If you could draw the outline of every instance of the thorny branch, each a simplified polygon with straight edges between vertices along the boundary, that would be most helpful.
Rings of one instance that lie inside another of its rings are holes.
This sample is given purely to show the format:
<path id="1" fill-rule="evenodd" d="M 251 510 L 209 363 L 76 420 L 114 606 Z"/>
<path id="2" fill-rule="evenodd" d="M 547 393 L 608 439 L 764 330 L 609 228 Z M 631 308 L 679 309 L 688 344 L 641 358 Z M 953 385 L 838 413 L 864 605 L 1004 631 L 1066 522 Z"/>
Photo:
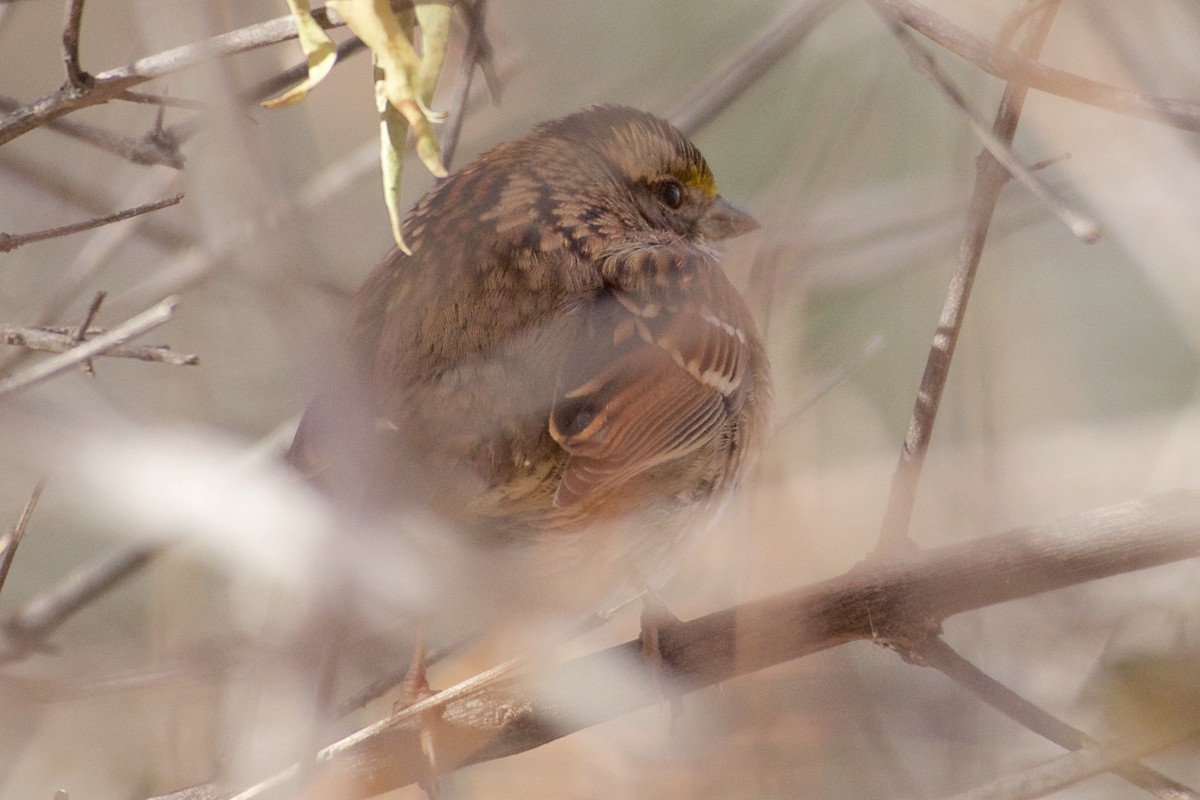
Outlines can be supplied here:
<path id="1" fill-rule="evenodd" d="M 1148 500 L 1102 509 L 1038 527 L 1020 529 L 948 547 L 903 553 L 888 562 L 869 562 L 847 574 L 812 586 L 727 609 L 661 630 L 661 671 L 685 693 L 852 641 L 885 641 L 903 649 L 927 638 L 941 620 L 966 611 L 1200 555 L 1200 494 L 1180 492 Z M 512 755 L 661 701 L 661 692 L 636 640 L 538 672 L 536 696 L 511 677 L 481 685 L 464 695 L 454 687 L 321 750 L 311 797 L 333 789 L 343 797 L 366 797 L 420 780 L 428 768 L 420 744 L 420 717 L 432 707 L 445 703 L 437 734 L 440 768 L 447 770 Z M 289 783 L 296 773 L 291 769 L 238 794 L 239 800 L 250 800 Z M 173 800 L 234 795 L 207 784 L 168 795 Z M 606 681 L 615 661 L 645 680 Z"/>

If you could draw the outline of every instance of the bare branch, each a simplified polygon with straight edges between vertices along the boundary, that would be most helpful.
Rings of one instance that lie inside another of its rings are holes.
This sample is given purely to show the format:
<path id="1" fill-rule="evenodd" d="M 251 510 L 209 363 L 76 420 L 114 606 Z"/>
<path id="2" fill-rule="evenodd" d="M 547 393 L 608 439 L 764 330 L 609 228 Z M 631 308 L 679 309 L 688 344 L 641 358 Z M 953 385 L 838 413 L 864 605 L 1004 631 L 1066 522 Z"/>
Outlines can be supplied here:
<path id="1" fill-rule="evenodd" d="M 26 244 L 59 237 L 93 229 L 178 204 L 184 197 L 183 192 L 173 196 L 81 222 L 25 234 L 9 234 L 0 232 L 0 252 L 8 252 Z"/>
<path id="2" fill-rule="evenodd" d="M 107 102 L 129 89 L 153 79 L 180 71 L 219 57 L 232 55 L 295 38 L 297 33 L 295 20 L 290 14 L 146 57 L 127 65 L 94 75 L 92 85 L 85 89 L 72 86 L 66 86 L 0 119 L 0 145 L 66 114 L 82 108 Z M 343 22 L 332 13 L 321 8 L 313 10 L 313 16 L 323 28 L 339 27 Z"/>
<path id="3" fill-rule="evenodd" d="M 72 572 L 58 586 L 26 603 L 0 626 L 4 639 L 0 647 L 0 663 L 16 660 L 31 652 L 44 647 L 45 638 L 78 611 L 125 579 L 144 567 L 162 548 L 159 544 L 132 546 Z"/>
<path id="4" fill-rule="evenodd" d="M 1200 104 L 1192 101 L 1158 97 L 1106 84 L 1042 64 L 1035 59 L 1005 50 L 1003 57 L 997 58 L 993 43 L 956 25 L 948 19 L 911 0 L 872 0 L 889 10 L 900 22 L 990 74 L 1003 79 L 1024 84 L 1030 88 L 1125 115 L 1140 118 L 1194 132 L 1200 132 Z"/>
<path id="5" fill-rule="evenodd" d="M 876 553 L 912 546 L 909 529 L 924 462 L 978 267 L 999 196 L 1012 173 L 986 147 L 977 159 L 975 186 L 968 212 L 966 228 L 960 241 L 958 257 L 931 346 L 888 499 Z M 1006 146 L 1012 143 L 1028 89 L 1024 85 L 1010 82 L 1005 88 L 993 127 L 994 136 Z M 1058 7 L 1057 2 L 1043 8 L 1041 16 L 1027 29 L 1021 52 L 1027 56 L 1039 55 Z M 872 0 L 879 8 L 888 5 Z"/>
<path id="6" fill-rule="evenodd" d="M 1023 726 L 1068 750 L 1076 750 L 1097 744 L 1096 740 L 1034 705 L 976 667 L 955 651 L 941 637 L 933 637 L 906 660 L 923 663 L 938 670 L 980 699 Z M 1196 792 L 1147 766 L 1133 761 L 1115 766 L 1111 772 L 1164 800 L 1200 800 Z"/>
<path id="7" fill-rule="evenodd" d="M 687 692 L 852 641 L 876 641 L 911 650 L 949 615 L 1200 555 L 1200 494 L 1179 492 L 1153 499 L 1102 509 L 1035 528 L 1020 529 L 952 546 L 904 553 L 890 563 L 870 562 L 836 579 L 662 628 L 660 674 Z M 438 732 L 439 763 L 448 770 L 521 752 L 660 701 L 661 694 L 636 640 L 538 672 L 536 697 L 531 697 L 515 680 L 481 676 L 471 681 L 469 694 L 454 686 L 429 701 L 446 704 Z M 427 769 L 419 738 L 423 702 L 324 749 L 318 756 L 319 771 L 312 797 L 335 785 L 343 797 L 365 797 L 416 781 Z M 609 677 L 616 658 L 630 675 L 640 672 L 646 680 L 612 681 Z M 289 779 L 286 773 L 238 796 L 248 800 Z M 210 785 L 169 795 L 175 800 L 212 796 Z M 497 668 L 506 675 L 512 664 Z"/>
<path id="8" fill-rule="evenodd" d="M 40 481 L 34 488 L 15 525 L 4 537 L 0 537 L 0 590 L 2 590 L 7 578 L 18 547 L 23 537 L 28 523 L 44 488 L 44 482 Z"/>
<path id="9" fill-rule="evenodd" d="M 71 333 L 72 346 L 82 343 L 86 337 L 86 332 L 90 329 L 96 315 L 107 294 L 103 291 L 99 291 L 95 295 L 79 325 Z M 93 362 L 89 359 L 81 363 L 84 372 L 90 375 L 94 375 Z"/>
<path id="10" fill-rule="evenodd" d="M 950 800 L 1030 800 L 1043 797 L 1097 775 L 1114 770 L 1118 766 L 1198 737 L 1200 731 L 1190 730 L 1158 738 L 1151 741 L 1129 743 L 1119 746 L 1088 746 L 1048 762 L 999 779 L 990 784 L 955 796 Z"/>
<path id="11" fill-rule="evenodd" d="M 962 115 L 972 130 L 995 159 L 1015 178 L 1024 185 L 1084 243 L 1094 243 L 1102 234 L 1102 229 L 1096 221 L 1069 206 L 1059 195 L 1022 163 L 1007 143 L 1000 139 L 971 108 L 966 98 L 938 66 L 932 56 L 914 40 L 910 34 L 898 23 L 889 20 L 889 26 L 917 69 L 931 79 L 941 92 Z"/>
<path id="12" fill-rule="evenodd" d="M 138 138 L 123 136 L 97 126 L 65 119 L 55 119 L 46 123 L 45 127 L 84 142 L 136 164 L 166 166 L 181 170 L 186 164 L 178 145 L 178 139 L 162 136 L 149 135 Z M 14 98 L 0 95 L 0 111 L 15 112 L 21 108 L 20 102 Z"/>
<path id="13" fill-rule="evenodd" d="M 710 121 L 800 43 L 832 9 L 835 4 L 832 0 L 800 0 L 794 6 L 766 25 L 761 33 L 749 43 L 728 63 L 711 76 L 686 100 L 668 115 L 673 124 L 687 135 L 692 135 Z"/>
<path id="14" fill-rule="evenodd" d="M 486 37 L 484 31 L 486 8 L 486 0 L 474 0 L 474 2 L 459 3 L 459 7 L 467 18 L 468 36 L 464 49 L 458 77 L 445 124 L 441 147 L 444 165 L 449 169 L 456 149 L 465 115 L 466 102 L 472 85 L 474 73 L 485 50 Z"/>
<path id="15" fill-rule="evenodd" d="M 101 355 L 110 349 L 165 323 L 173 316 L 179 299 L 170 296 L 150 309 L 132 318 L 121 325 L 86 342 L 57 355 L 48 358 L 18 373 L 0 381 L 0 395 L 6 394 L 25 389 L 37 383 L 59 375 L 86 360 Z"/>
<path id="16" fill-rule="evenodd" d="M 74 173 L 62 172 L 47 165 L 8 156 L 0 150 L 0 170 L 5 171 L 72 206 L 97 215 L 105 213 L 116 204 L 102 189 L 77 177 Z M 155 217 L 144 218 L 144 238 L 163 248 L 176 249 L 185 247 L 192 243 L 189 238 L 158 221 Z"/>
<path id="17" fill-rule="evenodd" d="M 0 343 L 44 352 L 57 353 L 66 352 L 78 344 L 69 330 L 61 327 L 30 327 L 0 323 Z M 166 346 L 156 345 L 119 345 L 106 350 L 101 356 L 113 358 L 125 358 L 178 366 L 199 365 L 199 357 L 194 354 L 177 353 Z M 85 338 L 104 334 L 105 330 L 101 328 L 88 328 Z"/>

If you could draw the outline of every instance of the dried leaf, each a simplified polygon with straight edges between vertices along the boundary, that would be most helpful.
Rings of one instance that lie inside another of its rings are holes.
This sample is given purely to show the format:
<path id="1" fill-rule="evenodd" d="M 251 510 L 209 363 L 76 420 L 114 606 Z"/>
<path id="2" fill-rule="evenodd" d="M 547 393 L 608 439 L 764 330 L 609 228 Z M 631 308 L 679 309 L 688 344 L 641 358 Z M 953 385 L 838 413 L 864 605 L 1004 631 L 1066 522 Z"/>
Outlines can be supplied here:
<path id="1" fill-rule="evenodd" d="M 312 16 L 309 0 L 288 0 L 288 4 L 297 23 L 298 36 L 301 47 L 306 56 L 308 67 L 308 75 L 305 80 L 278 96 L 261 102 L 265 108 L 272 109 L 292 104 L 305 98 L 310 90 L 318 84 L 332 69 L 337 59 L 336 47 L 333 41 Z"/>

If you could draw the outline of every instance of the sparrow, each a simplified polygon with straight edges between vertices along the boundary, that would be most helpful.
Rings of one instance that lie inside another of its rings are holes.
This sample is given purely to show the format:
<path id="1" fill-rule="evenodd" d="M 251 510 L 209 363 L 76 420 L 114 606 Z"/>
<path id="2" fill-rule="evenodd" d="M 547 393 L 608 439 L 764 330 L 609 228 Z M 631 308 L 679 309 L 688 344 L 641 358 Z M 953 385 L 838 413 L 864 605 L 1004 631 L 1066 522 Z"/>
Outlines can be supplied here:
<path id="1" fill-rule="evenodd" d="M 507 575 L 508 591 L 553 607 L 565 601 L 595 610 L 614 607 L 662 584 L 763 444 L 771 390 L 765 346 L 746 303 L 722 270 L 715 244 L 758 227 L 751 216 L 718 194 L 713 174 L 697 147 L 665 120 L 631 108 L 603 104 L 543 123 L 522 137 L 500 144 L 434 185 L 408 214 L 401 229 L 410 254 L 393 248 L 356 293 L 344 360 L 302 419 L 288 459 L 316 483 L 344 501 L 378 511 L 419 508 L 446 522 L 484 561 Z"/>

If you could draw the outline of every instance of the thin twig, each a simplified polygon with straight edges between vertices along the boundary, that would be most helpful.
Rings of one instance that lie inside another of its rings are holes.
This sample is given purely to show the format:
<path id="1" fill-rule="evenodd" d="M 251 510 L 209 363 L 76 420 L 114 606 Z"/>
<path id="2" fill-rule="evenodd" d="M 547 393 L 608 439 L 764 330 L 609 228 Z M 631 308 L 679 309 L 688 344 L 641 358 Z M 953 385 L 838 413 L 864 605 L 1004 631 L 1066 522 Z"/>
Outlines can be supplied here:
<path id="1" fill-rule="evenodd" d="M 43 327 L 30 327 L 0 323 L 0 343 L 42 352 L 59 353 L 66 352 L 78 344 L 71 329 L 51 326 Z M 199 364 L 199 357 L 194 354 L 178 353 L 163 345 L 120 345 L 109 349 L 102 353 L 102 357 L 131 359 L 177 366 L 191 366 Z M 100 335 L 106 331 L 102 328 L 88 328 L 85 338 Z"/>
<path id="2" fill-rule="evenodd" d="M 18 547 L 24 535 L 26 528 L 44 488 L 44 481 L 39 481 L 35 486 L 16 523 L 13 527 L 4 537 L 0 537 L 0 592 L 5 584 Z"/>
<path id="3" fill-rule="evenodd" d="M 1200 104 L 1193 101 L 1158 97 L 1120 87 L 1113 86 L 1048 66 L 1030 58 L 1008 51 L 999 59 L 994 57 L 993 42 L 956 25 L 948 19 L 911 0 L 871 0 L 877 4 L 889 9 L 900 22 L 990 74 L 1005 80 L 1023 83 L 1030 88 L 1121 114 L 1151 121 L 1194 132 L 1200 132 Z"/>
<path id="4" fill-rule="evenodd" d="M 956 795 L 949 800 L 1030 800 L 1042 798 L 1087 779 L 1114 770 L 1117 766 L 1169 748 L 1196 738 L 1200 735 L 1198 729 L 1157 737 L 1152 740 L 1121 745 L 1095 745 L 1082 748 L 1053 760 L 1004 777 L 984 786 Z"/>
<path id="5" fill-rule="evenodd" d="M 187 110 L 200 111 L 208 109 L 212 105 L 199 101 L 160 94 L 141 92 L 129 90 L 121 93 L 114 98 L 136 104 L 147 104 Z"/>
<path id="6" fill-rule="evenodd" d="M 443 132 L 441 147 L 443 162 L 449 170 L 457 147 L 465 114 L 466 103 L 473 81 L 473 77 L 483 50 L 485 40 L 484 29 L 486 9 L 486 0 L 476 0 L 472 2 L 459 3 L 459 6 L 467 20 L 468 34 L 463 53 L 458 76 Z"/>
<path id="7" fill-rule="evenodd" d="M 881 334 L 876 334 L 867 341 L 859 351 L 828 374 L 816 388 L 811 391 L 798 403 L 779 418 L 772 426 L 773 435 L 778 433 L 784 428 L 796 421 L 814 405 L 837 388 L 883 348 L 884 338 Z"/>
<path id="8" fill-rule="evenodd" d="M 960 241 L 957 260 L 921 380 L 913 412 L 894 476 L 876 550 L 877 554 L 912 546 L 909 529 L 924 462 L 978 267 L 999 196 L 1012 173 L 985 147 L 977 160 L 975 186 L 968 211 L 966 228 Z M 1028 87 L 1010 82 L 1006 87 L 996 115 L 993 132 L 1002 143 L 1010 144 L 1013 140 Z M 1021 51 L 1028 56 L 1035 56 L 1040 52 L 1058 7 L 1057 3 L 1046 7 L 1036 23 L 1028 27 Z"/>
<path id="9" fill-rule="evenodd" d="M 80 30 L 83 8 L 83 0 L 67 0 L 66 17 L 62 39 L 64 51 L 64 58 L 69 84 L 76 89 L 85 89 L 90 85 L 91 77 L 79 67 L 79 50 Z"/>
<path id="10" fill-rule="evenodd" d="M 439 698 L 456 697 L 444 706 L 438 744 L 440 765 L 446 770 L 516 754 L 660 701 L 664 679 L 685 693 L 846 643 L 884 638 L 901 642 L 923 641 L 930 623 L 963 612 L 1131 571 L 1200 556 L 1200 494 L 1179 492 L 1164 497 L 1102 509 L 1034 528 L 1020 529 L 955 545 L 904 554 L 890 562 L 875 561 L 836 578 L 806 588 L 752 602 L 663 628 L 660 639 L 661 662 L 653 667 L 639 657 L 642 648 L 636 640 L 537 672 L 537 692 L 532 695 L 518 682 L 484 675 L 472 680 L 470 693 L 458 686 Z M 320 753 L 321 772 L 308 797 L 326 796 L 321 791 L 336 785 L 340 797 L 363 797 L 411 783 L 426 772 L 418 719 L 402 713 L 333 744 Z M 290 771 L 239 795 L 248 800 L 294 773 Z M 212 786 L 171 794 L 175 800 L 207 796 Z M 627 680 L 611 680 L 613 663 L 622 663 Z"/>
<path id="11" fill-rule="evenodd" d="M 0 395 L 16 392 L 66 372 L 85 360 L 101 355 L 107 351 L 155 328 L 170 320 L 178 304 L 178 297 L 168 297 L 155 306 L 91 340 L 39 362 L 24 370 L 0 381 Z"/>
<path id="12" fill-rule="evenodd" d="M 84 91 L 70 85 L 47 95 L 0 119 L 0 146 L 59 117 L 82 108 L 107 102 L 129 89 L 153 79 L 177 72 L 215 59 L 248 51 L 295 38 L 298 33 L 294 17 L 287 15 L 232 31 L 145 57 L 134 62 L 93 76 L 91 86 Z M 344 24 L 334 13 L 323 8 L 313 9 L 313 17 L 323 28 L 333 28 Z"/>
<path id="13" fill-rule="evenodd" d="M 92 323 L 107 293 L 103 291 L 98 291 L 89 306 L 80 324 L 71 334 L 72 346 L 77 345 L 85 341 L 87 331 L 91 328 Z M 90 375 L 94 375 L 93 362 L 89 359 L 81 363 L 82 370 Z"/>
<path id="14" fill-rule="evenodd" d="M 676 127 L 689 136 L 693 135 L 759 79 L 801 42 L 834 7 L 834 0 L 801 0 L 792 7 L 766 25 L 758 36 L 750 42 L 729 62 L 700 84 L 693 94 L 667 116 Z"/>
<path id="15" fill-rule="evenodd" d="M 1068 750 L 1076 750 L 1097 744 L 1094 739 L 1036 706 L 984 672 L 964 658 L 940 637 L 935 637 L 917 648 L 914 654 L 915 659 L 941 672 L 978 698 L 1028 729 Z M 1128 762 L 1112 768 L 1114 774 L 1164 800 L 1200 800 L 1196 792 L 1151 768 L 1136 762 Z"/>
<path id="16" fill-rule="evenodd" d="M 1002 141 L 973 110 L 963 94 L 938 66 L 933 57 L 898 23 L 891 20 L 889 26 L 919 72 L 928 76 L 961 114 L 972 130 L 996 160 L 1001 164 L 1071 230 L 1072 234 L 1085 243 L 1094 243 L 1102 234 L 1102 229 L 1096 221 L 1069 206 L 1059 195 L 1022 163 L 1006 142 Z"/>
<path id="17" fill-rule="evenodd" d="M 105 213 L 115 205 L 114 201 L 103 189 L 77 175 L 77 171 L 59 171 L 56 167 L 12 157 L 0 151 L 0 171 L 4 171 L 71 206 L 95 215 Z M 179 250 L 193 243 L 189 237 L 159 222 L 159 217 L 145 218 L 143 237 L 166 250 Z"/>
<path id="18" fill-rule="evenodd" d="M 0 252 L 8 252 L 26 244 L 41 241 L 90 230 L 178 204 L 184 197 L 183 192 L 172 196 L 110 214 L 72 224 L 24 234 L 9 234 L 0 232 Z"/>
<path id="19" fill-rule="evenodd" d="M 45 639 L 71 616 L 149 563 L 164 547 L 158 544 L 144 545 L 131 546 L 72 572 L 59 585 L 27 602 L 0 626 L 6 640 L 0 650 L 0 663 L 11 662 L 45 646 Z"/>

